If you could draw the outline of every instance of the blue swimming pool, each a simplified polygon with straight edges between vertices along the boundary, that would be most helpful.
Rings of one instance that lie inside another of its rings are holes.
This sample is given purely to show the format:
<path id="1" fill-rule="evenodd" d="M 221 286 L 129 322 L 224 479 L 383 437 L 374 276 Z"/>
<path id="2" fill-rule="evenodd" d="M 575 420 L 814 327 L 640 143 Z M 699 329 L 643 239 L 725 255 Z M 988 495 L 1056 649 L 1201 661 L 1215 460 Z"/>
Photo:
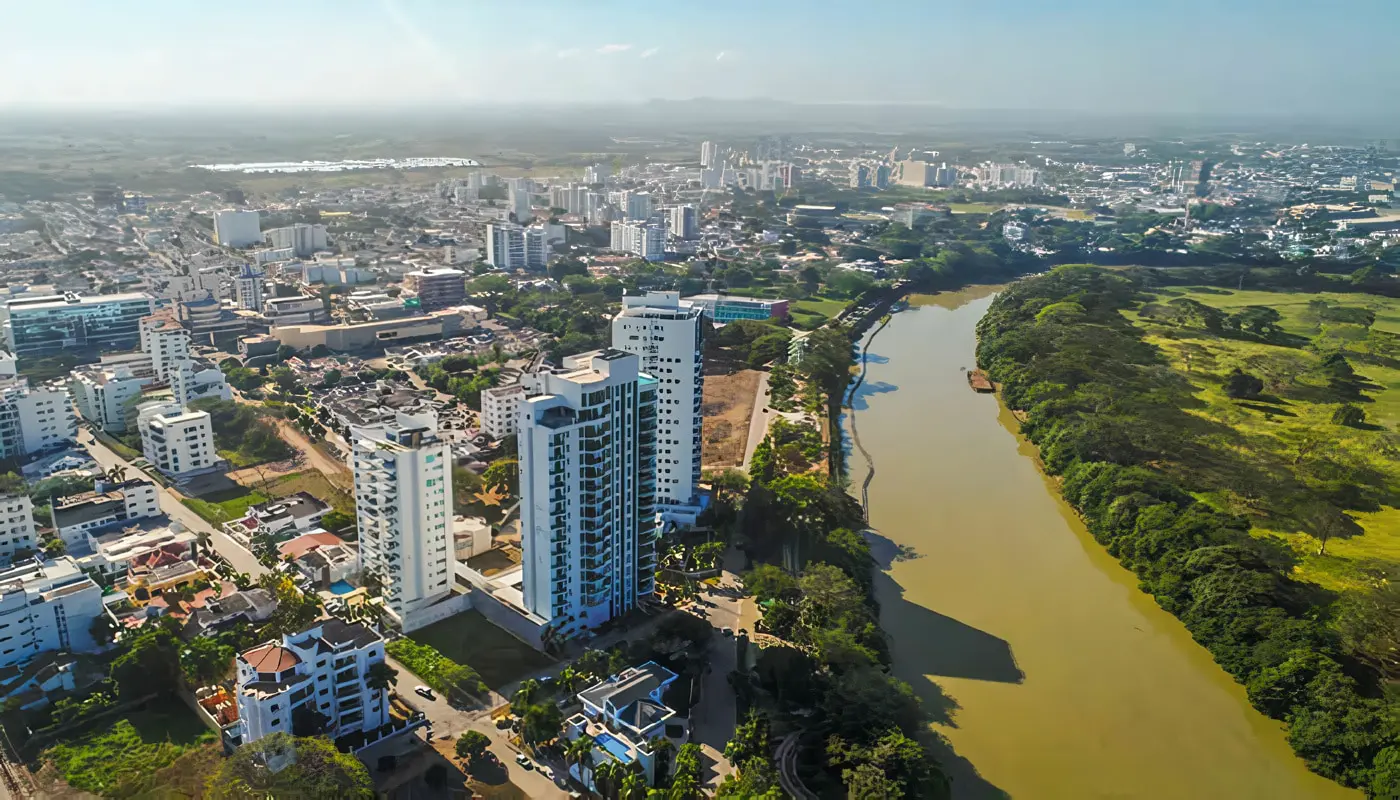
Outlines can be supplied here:
<path id="1" fill-rule="evenodd" d="M 599 733 L 594 739 L 595 745 L 601 748 L 620 762 L 627 763 L 633 760 L 628 747 L 620 740 L 608 733 Z"/>
<path id="2" fill-rule="evenodd" d="M 346 581 L 341 580 L 331 583 L 328 588 L 330 592 L 337 595 L 342 595 L 352 593 L 356 588 Z"/>

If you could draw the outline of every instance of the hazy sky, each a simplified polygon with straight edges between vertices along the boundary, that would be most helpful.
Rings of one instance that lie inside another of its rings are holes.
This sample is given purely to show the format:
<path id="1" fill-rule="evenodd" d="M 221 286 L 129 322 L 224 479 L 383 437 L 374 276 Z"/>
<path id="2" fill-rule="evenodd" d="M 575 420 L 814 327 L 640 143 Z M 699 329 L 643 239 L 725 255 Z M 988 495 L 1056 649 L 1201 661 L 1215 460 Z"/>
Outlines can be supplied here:
<path id="1" fill-rule="evenodd" d="M 1365 114 L 1393 106 L 1400 79 L 1400 0 L 778 0 L 58 0 L 0 0 L 0 106 L 240 107 L 250 105 L 458 105 L 549 101 L 626 102 L 661 97 L 781 98 L 799 102 L 900 102 L 978 108 Z"/>

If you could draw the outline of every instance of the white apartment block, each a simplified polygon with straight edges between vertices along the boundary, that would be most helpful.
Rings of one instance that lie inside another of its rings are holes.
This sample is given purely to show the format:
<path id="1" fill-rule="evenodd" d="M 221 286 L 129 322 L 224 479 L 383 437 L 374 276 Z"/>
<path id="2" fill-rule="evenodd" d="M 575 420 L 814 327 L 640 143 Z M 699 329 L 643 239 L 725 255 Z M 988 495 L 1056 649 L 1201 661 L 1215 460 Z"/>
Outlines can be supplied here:
<path id="1" fill-rule="evenodd" d="M 526 228 L 517 224 L 487 224 L 486 243 L 486 262 L 503 270 L 530 269 L 542 269 L 546 266 L 550 250 L 545 230 L 538 226 Z"/>
<path id="2" fill-rule="evenodd" d="M 385 662 L 385 640 L 363 623 L 348 623 L 334 617 L 318 621 L 304 630 L 244 651 L 236 657 L 236 700 L 239 712 L 240 744 L 253 742 L 273 733 L 292 733 L 294 710 L 305 705 L 330 720 L 328 734 L 332 739 L 359 731 L 372 732 L 390 722 L 388 691 L 368 687 L 366 679 L 372 665 Z"/>
<path id="3" fill-rule="evenodd" d="M 653 198 L 648 192 L 636 192 L 628 190 L 623 192 L 621 205 L 628 221 L 648 221 L 653 213 Z"/>
<path id="4" fill-rule="evenodd" d="M 678 292 L 652 291 L 643 296 L 624 296 L 622 309 L 612 323 L 612 344 L 615 349 L 635 354 L 641 359 L 641 369 L 657 380 L 657 477 L 658 501 L 665 511 L 668 506 L 685 507 L 697 513 L 697 489 L 701 471 L 701 441 L 703 384 L 702 363 L 702 306 L 681 299 Z"/>
<path id="5" fill-rule="evenodd" d="M 33 517 L 33 506 L 29 496 L 22 494 L 7 495 L 0 495 L 0 560 L 8 564 L 18 551 L 34 551 L 39 547 L 36 522 Z"/>
<path id="6" fill-rule="evenodd" d="M 640 360 L 632 354 L 610 349 L 564 358 L 562 372 L 538 374 L 540 394 L 525 401 L 521 414 L 519 435 L 523 569 L 521 590 L 526 610 L 556 638 L 566 639 L 628 612 L 654 591 L 657 534 L 655 501 L 657 380 L 639 371 Z"/>
<path id="7" fill-rule="evenodd" d="M 696 206 L 690 205 L 678 205 L 668 209 L 669 234 L 674 237 L 685 240 L 695 239 L 698 235 L 698 219 Z"/>
<path id="8" fill-rule="evenodd" d="M 105 431 L 112 432 L 124 431 L 126 427 L 125 408 L 127 402 L 141 393 L 143 388 L 152 382 L 149 378 L 139 377 L 128 367 L 105 369 L 101 367 L 74 373 L 69 382 L 69 389 L 79 413 L 82 417 Z"/>
<path id="9" fill-rule="evenodd" d="M 272 248 L 291 251 L 297 257 L 305 258 L 312 256 L 315 252 L 329 249 L 326 225 L 297 223 L 289 226 L 270 229 L 265 232 L 265 238 Z"/>
<path id="10" fill-rule="evenodd" d="M 225 247 L 243 247 L 260 244 L 263 240 L 260 227 L 260 214 L 256 211 L 231 209 L 213 212 L 214 238 L 217 243 Z"/>
<path id="11" fill-rule="evenodd" d="M 216 468 L 220 462 L 216 453 L 210 413 L 189 411 L 179 404 L 154 402 L 140 406 L 138 413 L 138 423 L 144 454 L 148 461 L 163 473 L 178 480 Z"/>
<path id="12" fill-rule="evenodd" d="M 93 547 L 88 538 L 132 522 L 161 516 L 157 487 L 152 481 L 134 479 L 115 484 L 98 479 L 93 491 L 51 499 L 54 528 L 70 552 Z"/>
<path id="13" fill-rule="evenodd" d="M 170 381 L 172 372 L 179 361 L 190 357 L 190 334 L 179 322 L 173 310 L 165 309 L 140 320 L 140 334 L 141 350 L 151 357 L 154 373 L 161 381 Z"/>
<path id="14" fill-rule="evenodd" d="M 648 261 L 663 260 L 666 232 L 664 226 L 643 222 L 632 222 L 614 221 L 611 226 L 610 249 L 619 252 L 626 252 Z"/>
<path id="15" fill-rule="evenodd" d="M 515 222 L 522 224 L 526 224 L 532 221 L 533 217 L 531 195 L 525 182 L 529 179 L 517 178 L 511 181 L 508 192 L 509 206 L 510 211 L 515 215 Z"/>
<path id="16" fill-rule="evenodd" d="M 67 442 L 77 441 L 77 423 L 69 393 L 61 388 L 31 388 L 24 378 L 0 377 L 0 458 L 19 458 L 57 447 Z"/>
<path id="17" fill-rule="evenodd" d="M 482 429 L 494 439 L 498 440 L 517 433 L 521 405 L 526 396 L 526 387 L 520 383 L 516 383 L 484 390 L 481 394 L 481 411 Z"/>
<path id="18" fill-rule="evenodd" d="M 450 596 L 454 578 L 454 560 L 452 550 L 452 459 L 449 444 L 438 440 L 435 427 L 417 426 L 406 420 L 386 428 L 383 438 L 355 437 L 352 456 L 361 564 L 365 573 L 378 579 L 386 605 L 401 626 L 416 613 Z"/>
<path id="19" fill-rule="evenodd" d="M 256 312 L 262 308 L 264 300 L 264 285 L 265 273 L 248 264 L 244 264 L 234 279 L 234 294 L 235 302 L 240 309 Z"/>
<path id="20" fill-rule="evenodd" d="M 187 358 L 177 362 L 172 373 L 168 379 L 177 404 L 185 406 L 196 400 L 210 398 L 226 400 L 232 399 L 232 391 L 223 372 L 211 364 Z"/>
<path id="21" fill-rule="evenodd" d="M 102 601 L 102 590 L 82 571 L 72 557 L 63 556 L 52 560 L 28 560 L 0 571 L 0 668 L 24 663 L 34 656 L 47 651 L 89 652 L 99 649 L 90 632 L 92 621 L 106 613 Z"/>

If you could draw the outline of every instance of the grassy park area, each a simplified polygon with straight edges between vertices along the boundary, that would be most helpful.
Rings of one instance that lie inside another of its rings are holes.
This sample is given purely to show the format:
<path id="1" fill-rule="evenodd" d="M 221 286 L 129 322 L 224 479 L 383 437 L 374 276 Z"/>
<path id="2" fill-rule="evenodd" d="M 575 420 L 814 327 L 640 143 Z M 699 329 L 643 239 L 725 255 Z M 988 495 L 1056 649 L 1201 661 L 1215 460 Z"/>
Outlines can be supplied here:
<path id="1" fill-rule="evenodd" d="M 1171 368 L 1192 385 L 1198 405 L 1186 411 L 1230 434 L 1202 438 L 1190 461 L 1166 467 L 1193 475 L 1199 484 L 1221 487 L 1199 497 L 1216 508 L 1250 517 L 1256 536 L 1285 541 L 1297 560 L 1295 576 L 1331 590 L 1359 589 L 1400 575 L 1400 356 L 1400 300 L 1365 294 L 1307 294 L 1191 288 L 1163 290 L 1153 302 L 1129 314 L 1169 359 Z M 1219 331 L 1164 318 L 1163 309 L 1180 309 L 1194 302 L 1233 316 L 1264 307 L 1278 312 L 1266 335 L 1228 329 Z M 1231 391 L 1231 376 L 1236 370 L 1259 381 L 1256 392 Z M 1339 425 L 1336 416 L 1344 405 L 1360 409 L 1363 419 Z"/>

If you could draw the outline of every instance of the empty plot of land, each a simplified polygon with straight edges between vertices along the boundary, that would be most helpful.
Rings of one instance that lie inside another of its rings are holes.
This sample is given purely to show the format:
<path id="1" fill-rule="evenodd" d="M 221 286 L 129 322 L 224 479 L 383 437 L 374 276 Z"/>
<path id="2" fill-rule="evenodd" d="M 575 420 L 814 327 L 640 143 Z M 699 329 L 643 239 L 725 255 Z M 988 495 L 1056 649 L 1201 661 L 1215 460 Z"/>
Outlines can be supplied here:
<path id="1" fill-rule="evenodd" d="M 436 623 L 412 633 L 409 638 L 422 644 L 430 645 L 452 661 L 472 667 L 489 687 L 495 690 L 521 679 L 554 663 L 550 657 L 532 648 L 489 621 L 477 611 L 469 611 Z"/>
<path id="2" fill-rule="evenodd" d="M 702 402 L 704 417 L 702 427 L 702 464 L 706 467 L 740 467 L 743 462 L 755 397 L 761 373 L 756 370 L 742 370 L 729 374 L 706 374 Z"/>

